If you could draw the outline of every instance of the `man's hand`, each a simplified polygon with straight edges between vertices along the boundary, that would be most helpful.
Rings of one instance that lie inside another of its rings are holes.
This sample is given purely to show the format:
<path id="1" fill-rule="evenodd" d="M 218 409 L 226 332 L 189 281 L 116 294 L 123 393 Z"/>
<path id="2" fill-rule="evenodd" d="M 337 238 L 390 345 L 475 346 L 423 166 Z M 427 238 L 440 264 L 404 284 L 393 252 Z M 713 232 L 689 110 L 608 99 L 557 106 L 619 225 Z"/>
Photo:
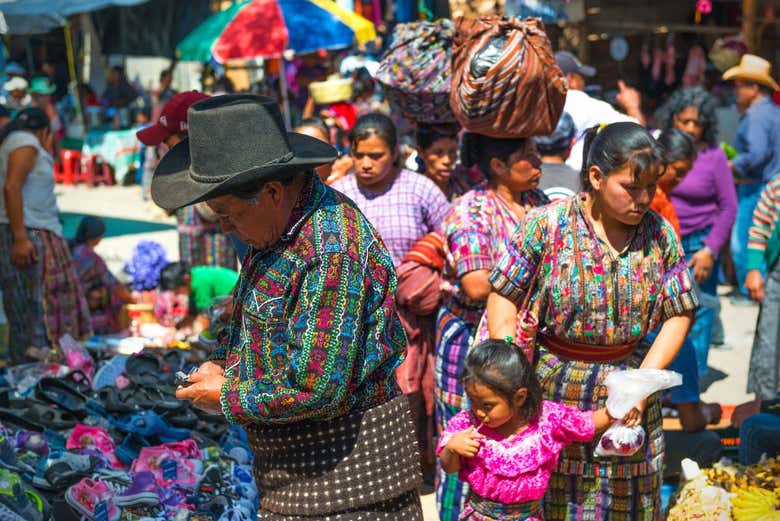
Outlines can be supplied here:
<path id="1" fill-rule="evenodd" d="M 720 404 L 714 403 L 706 403 L 702 402 L 700 405 L 702 413 L 708 425 L 715 425 L 720 423 L 722 415 L 722 409 Z"/>
<path id="2" fill-rule="evenodd" d="M 744 284 L 749 293 L 750 298 L 758 302 L 763 302 L 764 296 L 764 281 L 760 270 L 750 270 L 747 274 Z"/>
<path id="3" fill-rule="evenodd" d="M 180 385 L 176 392 L 176 397 L 181 400 L 190 400 L 195 407 L 211 414 L 222 414 L 222 410 L 220 400 L 221 398 L 222 388 L 226 381 L 223 368 L 223 374 L 218 374 L 215 372 L 209 372 L 205 373 L 200 370 L 189 376 L 190 385 L 185 387 Z M 217 367 L 217 364 L 211 364 Z"/>

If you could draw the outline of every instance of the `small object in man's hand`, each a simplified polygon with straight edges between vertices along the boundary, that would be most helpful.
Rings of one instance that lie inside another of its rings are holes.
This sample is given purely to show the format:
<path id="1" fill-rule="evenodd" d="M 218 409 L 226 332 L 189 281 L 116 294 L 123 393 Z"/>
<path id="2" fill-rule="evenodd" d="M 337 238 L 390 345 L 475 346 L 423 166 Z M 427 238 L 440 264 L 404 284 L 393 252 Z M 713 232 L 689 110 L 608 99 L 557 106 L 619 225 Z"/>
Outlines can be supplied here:
<path id="1" fill-rule="evenodd" d="M 192 384 L 189 380 L 190 375 L 182 371 L 177 371 L 175 375 L 175 385 L 182 387 L 186 387 Z"/>

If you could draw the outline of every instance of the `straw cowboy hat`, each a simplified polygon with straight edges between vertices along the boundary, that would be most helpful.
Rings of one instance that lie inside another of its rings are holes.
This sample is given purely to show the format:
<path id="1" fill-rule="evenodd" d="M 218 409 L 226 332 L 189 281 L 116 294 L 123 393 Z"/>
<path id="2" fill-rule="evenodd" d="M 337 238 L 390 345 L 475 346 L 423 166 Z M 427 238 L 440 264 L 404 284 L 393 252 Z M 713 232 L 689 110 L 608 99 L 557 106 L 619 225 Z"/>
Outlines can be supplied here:
<path id="1" fill-rule="evenodd" d="M 19 77 L 13 77 L 3 85 L 4 91 L 11 92 L 19 90 L 22 91 L 26 91 L 28 87 L 28 83 L 26 79 Z"/>
<path id="2" fill-rule="evenodd" d="M 278 174 L 306 171 L 335 160 L 338 154 L 333 147 L 315 138 L 285 131 L 279 104 L 273 98 L 253 95 L 224 95 L 209 98 L 191 105 L 188 112 L 189 137 L 175 146 L 162 158 L 154 172 L 151 189 L 152 198 L 156 204 L 167 210 L 173 210 L 230 193 L 235 190 Z"/>
<path id="3" fill-rule="evenodd" d="M 748 81 L 762 85 L 775 91 L 780 90 L 778 83 L 771 77 L 771 63 L 758 56 L 746 54 L 742 56 L 740 64 L 727 70 L 723 75 L 723 80 L 739 80 Z"/>

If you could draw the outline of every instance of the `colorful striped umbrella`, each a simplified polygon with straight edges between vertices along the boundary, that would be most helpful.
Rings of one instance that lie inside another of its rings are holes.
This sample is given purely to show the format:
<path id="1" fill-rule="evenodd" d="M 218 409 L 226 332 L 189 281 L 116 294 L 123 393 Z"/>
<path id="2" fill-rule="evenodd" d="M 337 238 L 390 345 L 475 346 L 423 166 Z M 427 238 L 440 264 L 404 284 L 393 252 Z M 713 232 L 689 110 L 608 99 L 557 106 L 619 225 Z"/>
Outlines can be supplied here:
<path id="1" fill-rule="evenodd" d="M 355 43 L 361 44 L 374 39 L 376 35 L 374 24 L 352 12 L 343 9 L 331 0 L 247 0 L 236 4 L 210 17 L 185 38 L 176 48 L 180 60 L 197 61 L 207 61 L 212 57 L 220 64 L 231 60 L 280 57 L 285 50 L 289 49 L 299 54 L 314 52 L 321 49 L 337 49 L 349 47 Z"/>

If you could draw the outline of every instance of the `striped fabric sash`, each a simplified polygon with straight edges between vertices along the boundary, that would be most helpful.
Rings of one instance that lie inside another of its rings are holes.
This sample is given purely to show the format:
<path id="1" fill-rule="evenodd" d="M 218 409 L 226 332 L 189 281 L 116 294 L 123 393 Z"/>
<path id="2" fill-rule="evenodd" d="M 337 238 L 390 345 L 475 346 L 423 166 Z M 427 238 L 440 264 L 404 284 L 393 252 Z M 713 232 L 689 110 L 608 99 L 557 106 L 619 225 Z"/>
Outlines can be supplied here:
<path id="1" fill-rule="evenodd" d="M 589 362 L 613 362 L 621 360 L 630 355 L 639 344 L 638 342 L 608 346 L 604 346 L 574 343 L 563 340 L 559 338 L 543 334 L 539 334 L 539 340 L 549 351 L 558 356 L 565 359 Z"/>
<path id="2" fill-rule="evenodd" d="M 523 521 L 531 517 L 542 517 L 543 510 L 542 505 L 542 500 L 531 501 L 512 504 L 505 504 L 482 498 L 472 493 L 469 497 L 469 506 L 473 509 L 476 514 L 492 519 L 499 519 L 503 521 Z"/>

